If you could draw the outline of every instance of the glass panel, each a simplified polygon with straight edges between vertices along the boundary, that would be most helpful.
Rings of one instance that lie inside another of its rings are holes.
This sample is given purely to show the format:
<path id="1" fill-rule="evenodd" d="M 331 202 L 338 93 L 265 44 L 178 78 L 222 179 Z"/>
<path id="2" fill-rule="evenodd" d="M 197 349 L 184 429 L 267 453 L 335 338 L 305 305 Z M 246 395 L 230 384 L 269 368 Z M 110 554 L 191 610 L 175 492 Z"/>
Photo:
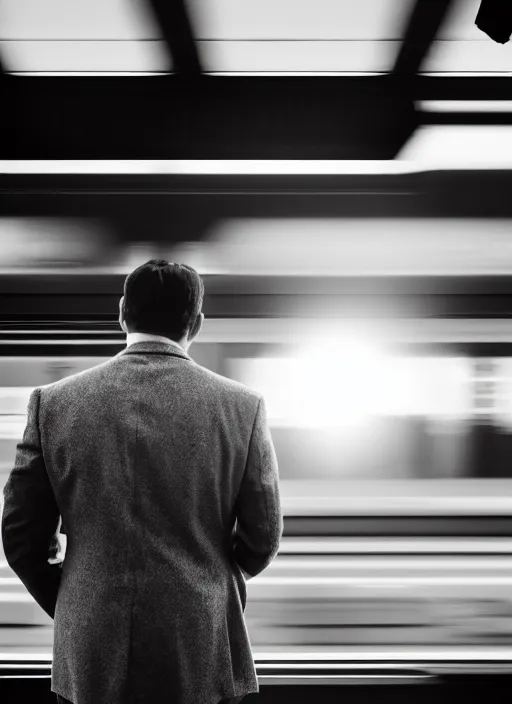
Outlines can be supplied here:
<path id="1" fill-rule="evenodd" d="M 494 42 L 476 26 L 475 22 L 482 0 L 458 0 L 452 3 L 447 16 L 421 68 L 422 72 L 430 72 L 481 73 L 510 72 L 510 58 L 502 46 Z"/>
<path id="2" fill-rule="evenodd" d="M 3 0 L 0 4 L 0 38 L 4 40 L 93 40 L 122 40 L 127 41 L 161 38 L 161 33 L 148 2 L 125 0 L 52 0 Z"/>
<path id="3" fill-rule="evenodd" d="M 191 16 L 206 70 L 220 72 L 332 72 L 379 72 L 390 70 L 400 44 L 404 24 L 411 6 L 410 1 L 382 0 L 364 0 L 354 3 L 349 0 L 321 0 L 314 2 L 307 0 L 263 0 L 259 2 L 240 2 L 236 0 L 212 0 L 206 3 L 201 0 L 190 0 Z"/>
<path id="4" fill-rule="evenodd" d="M 476 169 L 487 170 L 512 168 L 512 127 L 503 125 L 481 126 L 464 126 L 440 125 L 438 126 L 423 126 L 417 129 L 398 155 L 398 159 L 415 163 L 418 168 L 429 169 Z"/>
<path id="5" fill-rule="evenodd" d="M 131 2 L 127 0 L 85 0 L 70 2 L 63 0 L 46 0 L 42 3 L 35 0 L 6 0 L 0 4 L 0 37 L 2 57 L 7 70 L 14 72 L 61 72 L 70 73 L 93 72 L 151 72 L 170 71 L 172 64 L 166 45 L 163 41 L 160 29 L 147 2 Z"/>
<path id="6" fill-rule="evenodd" d="M 222 40 L 259 40 L 263 39 L 308 40 L 336 40 L 340 39 L 361 40 L 400 39 L 403 31 L 403 24 L 413 4 L 408 0 L 359 0 L 356 4 L 350 0 L 265 0 L 240 2 L 240 0 L 188 0 L 197 38 L 201 39 Z"/>
<path id="7" fill-rule="evenodd" d="M 75 73 L 86 72 L 111 72 L 115 73 L 134 72 L 163 72 L 172 70 L 166 44 L 162 41 L 88 41 L 18 41 L 0 42 L 2 55 L 7 71 L 14 72 L 46 73 L 57 72 Z"/>
<path id="8" fill-rule="evenodd" d="M 468 470 L 466 459 L 473 394 L 471 361 L 463 358 L 439 358 L 383 357 L 357 343 L 335 347 L 328 343 L 293 358 L 229 359 L 229 371 L 234 378 L 256 389 L 265 396 L 282 478 L 286 480 L 392 479 L 452 477 L 463 476 Z"/>
<path id="9" fill-rule="evenodd" d="M 503 50 L 503 46 L 490 40 L 486 35 L 480 33 L 485 39 L 481 40 L 463 41 L 443 41 L 437 40 L 433 42 L 430 51 L 421 68 L 422 73 L 446 72 L 463 73 L 467 72 L 476 73 L 503 73 L 509 76 L 511 63 L 509 53 Z"/>
<path id="10" fill-rule="evenodd" d="M 390 69 L 401 42 L 343 41 L 306 41 L 302 40 L 286 41 L 239 41 L 231 40 L 214 42 L 198 41 L 199 47 L 206 71 L 227 73 L 234 72 L 338 72 L 342 73 L 383 72 Z"/>
<path id="11" fill-rule="evenodd" d="M 505 274 L 512 272 L 512 242 L 510 236 L 510 220 L 497 218 L 487 220 L 427 218 L 345 218 L 301 219 L 297 218 L 275 219 L 252 218 L 240 219 L 233 218 L 220 221 L 209 230 L 208 241 L 197 247 L 194 256 L 201 270 L 238 274 L 264 274 L 325 275 L 462 275 Z M 441 147 L 450 148 L 448 134 L 431 157 L 441 156 Z M 455 144 L 468 150 L 473 144 L 468 136 L 468 143 L 463 139 L 455 140 Z M 488 138 L 498 147 L 500 135 Z M 509 131 L 508 136 L 512 138 L 512 128 L 504 128 Z M 501 141 L 500 149 L 507 145 Z M 315 246 L 310 246 L 314 236 Z"/>

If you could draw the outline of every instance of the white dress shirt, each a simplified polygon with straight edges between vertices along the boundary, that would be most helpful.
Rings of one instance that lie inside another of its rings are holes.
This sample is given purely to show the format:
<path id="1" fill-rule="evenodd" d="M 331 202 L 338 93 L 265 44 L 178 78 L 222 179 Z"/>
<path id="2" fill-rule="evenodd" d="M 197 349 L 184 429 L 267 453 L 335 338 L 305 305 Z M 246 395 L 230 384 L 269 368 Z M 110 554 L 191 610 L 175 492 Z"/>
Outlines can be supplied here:
<path id="1" fill-rule="evenodd" d="M 155 341 L 163 342 L 167 344 L 171 344 L 175 346 L 181 350 L 184 350 L 179 343 L 169 338 L 163 336 L 145 333 L 135 332 L 131 332 L 127 334 L 127 347 L 133 344 L 142 342 Z"/>

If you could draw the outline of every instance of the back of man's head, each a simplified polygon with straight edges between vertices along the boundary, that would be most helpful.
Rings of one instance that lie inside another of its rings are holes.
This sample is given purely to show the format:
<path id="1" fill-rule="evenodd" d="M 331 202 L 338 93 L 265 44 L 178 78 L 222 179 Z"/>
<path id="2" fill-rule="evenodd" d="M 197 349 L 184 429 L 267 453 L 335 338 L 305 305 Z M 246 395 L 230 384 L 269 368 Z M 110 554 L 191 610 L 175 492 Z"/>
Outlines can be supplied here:
<path id="1" fill-rule="evenodd" d="M 161 260 L 149 260 L 130 273 L 125 280 L 123 310 L 125 322 L 130 332 L 141 332 L 164 336 L 174 340 L 180 340 L 190 331 L 202 309 L 204 290 L 203 281 L 197 272 L 191 267 Z"/>

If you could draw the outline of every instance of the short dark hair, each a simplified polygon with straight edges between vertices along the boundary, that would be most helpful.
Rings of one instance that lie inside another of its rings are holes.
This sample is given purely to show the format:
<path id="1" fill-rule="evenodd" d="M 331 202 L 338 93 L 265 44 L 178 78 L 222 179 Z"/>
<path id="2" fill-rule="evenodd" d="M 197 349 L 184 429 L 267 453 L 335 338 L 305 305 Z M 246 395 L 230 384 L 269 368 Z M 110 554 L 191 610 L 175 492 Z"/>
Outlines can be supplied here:
<path id="1" fill-rule="evenodd" d="M 130 331 L 161 335 L 176 340 L 182 339 L 190 330 L 202 308 L 204 292 L 204 284 L 198 273 L 190 266 L 154 259 L 148 261 L 137 268 L 128 275 L 124 284 L 123 316 Z"/>

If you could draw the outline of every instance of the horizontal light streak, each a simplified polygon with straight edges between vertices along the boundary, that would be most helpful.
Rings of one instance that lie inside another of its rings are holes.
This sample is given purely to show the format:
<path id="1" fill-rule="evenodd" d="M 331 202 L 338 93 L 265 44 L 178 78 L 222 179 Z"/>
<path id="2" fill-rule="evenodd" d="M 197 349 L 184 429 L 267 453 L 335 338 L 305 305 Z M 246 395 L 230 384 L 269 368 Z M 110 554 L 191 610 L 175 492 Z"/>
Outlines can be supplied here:
<path id="1" fill-rule="evenodd" d="M 468 647 L 438 648 L 419 648 L 412 646 L 406 650 L 392 647 L 386 650 L 369 649 L 357 650 L 351 646 L 348 650 L 340 649 L 327 651 L 319 649 L 315 651 L 285 650 L 276 651 L 253 650 L 253 656 L 257 666 L 267 668 L 284 666 L 294 668 L 314 667 L 316 661 L 328 661 L 331 668 L 365 669 L 373 662 L 379 661 L 379 668 L 393 668 L 397 665 L 389 664 L 390 660 L 407 663 L 409 668 L 422 668 L 426 662 L 481 662 L 512 663 L 512 648 L 491 646 L 487 648 Z M 46 665 L 52 663 L 53 655 L 51 649 L 39 652 L 29 653 L 10 651 L 0 652 L 0 661 L 8 665 L 12 662 L 31 663 L 40 662 Z"/>
<path id="2" fill-rule="evenodd" d="M 229 77 L 346 77 L 370 77 L 388 75 L 385 69 L 378 71 L 305 71 L 277 71 L 235 71 L 204 71 L 202 75 Z M 162 67 L 162 70 L 154 71 L 107 71 L 77 71 L 8 71 L 7 73 L 21 77 L 117 77 L 140 77 L 173 75 L 173 71 Z M 512 72 L 433 72 L 429 73 L 421 72 L 419 75 L 441 78 L 509 78 Z"/>
<path id="3" fill-rule="evenodd" d="M 446 555 L 444 559 L 403 557 L 399 560 L 393 557 L 377 559 L 373 559 L 366 556 L 356 559 L 348 559 L 341 556 L 333 556 L 327 559 L 317 559 L 310 555 L 295 559 L 277 559 L 271 569 L 275 571 L 304 570 L 336 570 L 340 569 L 349 570 L 380 570 L 393 571 L 402 569 L 411 570 L 440 570 L 451 571 L 474 570 L 512 570 L 512 557 L 499 559 L 477 558 L 471 560 L 457 557 L 452 555 Z"/>
<path id="4" fill-rule="evenodd" d="M 325 585 L 373 587 L 385 586 L 394 587 L 421 586 L 512 586 L 512 577 L 501 577 L 497 576 L 487 577 L 458 577 L 454 576 L 446 577 L 413 577 L 409 576 L 397 577 L 275 577 L 261 577 L 257 576 L 250 579 L 247 584 L 260 587 L 273 586 L 321 586 Z"/>
<path id="5" fill-rule="evenodd" d="M 329 669 L 333 669 L 342 671 L 345 670 L 367 670 L 369 665 L 357 663 L 352 664 L 342 663 L 333 663 L 329 665 Z M 392 673 L 398 669 L 398 666 L 390 663 L 386 663 L 379 666 L 380 671 L 388 671 Z M 285 665 L 286 668 L 291 670 L 296 669 L 304 669 L 304 663 L 290 662 Z M 275 669 L 279 670 L 284 666 L 280 663 L 269 663 L 264 665 L 266 669 L 270 670 Z M 326 664 L 311 663 L 307 665 L 308 669 L 322 669 L 326 667 Z"/>
<path id="6" fill-rule="evenodd" d="M 86 345 L 114 345 L 119 346 L 120 344 L 124 344 L 122 340 L 90 340 L 86 338 L 84 339 L 48 340 L 41 339 L 37 340 L 2 340 L 0 336 L 0 344 L 4 346 L 23 345 L 21 346 L 40 345 L 48 346 L 63 345 L 83 346 Z"/>
<path id="7" fill-rule="evenodd" d="M 28 666 L 24 664 L 8 663 L 4 663 L 0 661 L 0 677 L 1 675 L 1 667 L 7 667 L 14 670 L 26 670 Z M 37 663 L 33 663 L 29 666 L 34 669 L 39 670 L 46 669 L 48 665 L 45 663 L 41 664 Z"/>
<path id="8" fill-rule="evenodd" d="M 491 101 L 481 100 L 435 100 L 431 101 L 418 101 L 417 108 L 424 112 L 435 113 L 512 113 L 512 101 L 502 100 Z"/>
<path id="9" fill-rule="evenodd" d="M 124 77 L 128 76 L 132 77 L 153 76 L 163 75 L 171 72 L 161 71 L 8 71 L 6 72 L 16 76 L 43 77 L 71 77 L 75 76 L 84 77 Z"/>
<path id="10" fill-rule="evenodd" d="M 7 603 L 31 603 L 35 605 L 36 603 L 33 597 L 27 592 L 0 592 L 0 602 Z"/>
<path id="11" fill-rule="evenodd" d="M 410 675 L 406 674 L 362 674 L 358 675 L 352 674 L 302 674 L 294 673 L 292 674 L 280 674 L 258 675 L 259 680 L 268 684 L 281 684 L 285 685 L 294 684 L 334 684 L 337 682 L 341 682 L 357 684 L 363 684 L 367 682 L 375 683 L 378 681 L 389 683 L 394 682 L 394 683 L 418 681 L 431 680 L 435 675 L 421 674 Z"/>
<path id="12" fill-rule="evenodd" d="M 470 77 L 481 78 L 488 78 L 492 77 L 497 78 L 507 78 L 512 75 L 512 71 L 493 71 L 489 70 L 477 71 L 431 71 L 428 70 L 419 72 L 419 75 L 426 76 L 430 76 L 438 78 L 466 78 Z M 502 47 L 494 47 L 501 51 L 502 51 Z M 488 39 L 484 39 L 484 41 L 488 41 Z"/>
<path id="13" fill-rule="evenodd" d="M 0 664 L 9 665 L 14 661 L 24 663 L 23 667 L 27 667 L 26 663 L 30 664 L 38 662 L 42 662 L 45 666 L 51 662 L 53 657 L 53 652 L 51 650 L 47 651 L 30 653 L 16 652 L 0 652 Z M 40 627 L 33 627 L 39 630 Z"/>
<path id="14" fill-rule="evenodd" d="M 37 161 L 23 160 L 0 160 L 0 174 L 47 175 L 55 174 L 68 175 L 195 175 L 200 176 L 245 175 L 249 176 L 300 175 L 383 175 L 410 174 L 436 170 L 502 170 L 511 168 L 512 162 L 506 155 L 506 149 L 495 157 L 469 159 L 461 150 L 449 149 L 444 157 L 430 158 L 428 148 L 411 150 L 407 145 L 395 160 L 307 160 L 185 160 L 181 161 L 159 160 L 41 160 Z M 487 126 L 437 126 L 434 128 L 446 127 L 458 130 L 485 130 Z M 493 130 L 512 130 L 509 126 L 492 126 Z M 471 147 L 472 136 L 467 136 L 467 144 Z M 464 135 L 456 135 L 460 138 L 466 139 Z M 477 142 L 480 135 L 476 132 Z"/>
<path id="15" fill-rule="evenodd" d="M 347 497 L 339 496 L 329 496 L 299 497 L 291 495 L 282 497 L 282 504 L 285 515 L 298 516 L 319 516 L 332 514 L 352 517 L 368 515 L 384 517 L 393 517 L 414 515 L 418 517 L 434 515 L 465 517 L 471 516 L 512 515 L 512 497 L 489 496 L 485 497 L 470 497 L 414 496 L 400 497 L 389 495 L 380 497 L 354 496 Z"/>
<path id="16" fill-rule="evenodd" d="M 282 498 L 283 516 L 296 518 L 307 517 L 321 519 L 325 517 L 357 518 L 370 516 L 374 518 L 395 518 L 405 522 L 412 516 L 417 519 L 434 517 L 468 519 L 478 516 L 491 517 L 512 516 L 512 499 L 486 498 L 472 500 L 463 498 L 458 501 L 435 496 L 420 498 L 414 498 L 398 501 L 392 496 L 384 497 L 380 500 L 371 501 L 360 497 L 346 498 L 342 496 L 337 497 L 315 496 L 310 498 L 308 503 L 289 495 Z M 1 432 L 0 438 L 21 441 L 25 422 L 20 424 L 18 433 Z M 276 428 L 277 424 L 271 423 L 270 428 Z M 325 482 L 321 480 L 317 483 L 321 486 Z M 4 472 L 9 474 L 11 466 Z M 411 479 L 411 484 L 416 480 Z"/>
<path id="17" fill-rule="evenodd" d="M 439 570 L 459 572 L 465 570 L 501 570 L 512 570 L 512 565 L 510 561 L 481 559 L 467 560 L 460 560 L 455 556 L 447 554 L 446 561 L 424 560 L 406 557 L 399 561 L 390 556 L 389 559 L 373 560 L 366 556 L 356 560 L 347 560 L 337 555 L 324 560 L 315 560 L 309 555 L 295 560 L 279 559 L 284 555 L 281 551 L 271 569 L 274 572 L 297 570 L 312 571 L 325 570 L 330 571 L 339 569 L 357 571 L 384 570 L 390 572 L 399 570 L 418 571 L 429 570 L 434 571 Z M 401 582 L 404 577 L 396 576 L 372 576 L 361 575 L 340 578 L 354 581 L 377 581 L 390 579 Z M 1 577 L 0 582 L 0 590 L 6 586 L 18 586 L 24 590 L 24 585 L 18 577 Z M 294 583 L 301 583 L 302 578 L 310 581 L 310 577 L 296 577 L 278 576 L 269 578 L 265 577 L 253 577 L 260 585 L 265 579 L 280 580 L 290 580 Z M 464 583 L 474 583 L 475 578 L 470 575 L 466 577 L 444 577 L 450 584 L 452 580 L 465 579 Z M 312 579 L 322 582 L 339 578 L 326 576 L 318 576 Z M 406 579 L 416 579 L 425 584 L 424 576 L 406 577 Z M 503 577 L 495 575 L 487 579 L 502 579 Z M 432 576 L 426 579 L 438 579 L 438 577 Z M 512 580 L 512 575 L 505 578 Z"/>
<path id="18" fill-rule="evenodd" d="M 421 164 L 425 170 L 512 170 L 512 126 L 504 125 L 487 125 L 483 126 L 463 125 L 425 125 L 417 129 L 398 155 L 399 159 L 414 163 L 419 168 Z"/>
<path id="19" fill-rule="evenodd" d="M 388 72 L 384 69 L 380 71 L 330 71 L 326 70 L 322 71 L 285 71 L 287 70 L 279 71 L 215 71 L 211 75 L 220 76 L 258 76 L 262 77 L 273 76 L 338 76 L 352 77 L 373 76 L 383 75 Z M 208 74 L 207 70 L 205 73 Z"/>
<path id="20" fill-rule="evenodd" d="M 247 77 L 254 76 L 265 77 L 276 76 L 280 77 L 295 76 L 342 76 L 349 77 L 378 76 L 387 73 L 385 70 L 379 71 L 238 71 L 234 70 L 232 71 L 204 71 L 203 75 L 218 76 Z M 127 76 L 134 77 L 169 75 L 173 75 L 173 71 L 164 69 L 159 71 L 9 71 L 10 74 L 23 77 L 26 76 L 31 77 L 35 76 L 40 77 L 71 77 L 75 76 L 82 77 L 86 76 L 99 77 L 123 77 Z"/>
<path id="21" fill-rule="evenodd" d="M 48 679 L 52 676 L 50 674 L 44 675 L 2 675 L 0 670 L 0 680 L 13 679 L 21 679 L 25 680 L 30 679 L 30 680 L 35 679 Z"/>
<path id="22" fill-rule="evenodd" d="M 311 276 L 328 277 L 400 277 L 459 276 L 509 275 L 512 271 L 512 242 L 510 236 L 511 218 L 505 217 L 478 219 L 467 217 L 448 218 L 442 217 L 425 218 L 413 217 L 365 218 L 348 217 L 300 218 L 233 217 L 217 220 L 210 228 L 204 244 L 185 251 L 189 263 L 205 273 L 264 276 L 270 269 L 276 274 L 307 277 Z M 417 294 L 443 293 L 431 286 L 429 291 L 422 287 L 419 281 Z M 308 290 L 315 293 L 331 294 L 327 286 L 323 289 L 315 286 Z M 443 148 L 450 152 L 449 136 L 443 135 Z M 300 288 L 296 287 L 283 293 L 300 293 Z M 414 137 L 412 149 L 422 148 L 421 138 L 414 147 Z M 374 296 L 385 292 L 374 286 Z M 497 149 L 498 140 L 487 134 Z M 364 287 L 363 292 L 372 293 L 372 287 Z M 429 134 L 423 134 L 423 141 L 429 142 Z M 512 155 L 512 127 L 509 136 Z M 409 286 L 409 293 L 414 294 L 414 286 Z M 180 252 L 176 249 L 171 253 L 176 257 Z M 400 294 L 391 287 L 390 293 Z M 351 295 L 361 295 L 357 289 Z"/>
<path id="23" fill-rule="evenodd" d="M 309 651 L 305 652 L 287 650 L 281 652 L 253 651 L 253 655 L 256 661 L 299 662 L 319 660 L 325 661 L 348 660 L 369 662 L 383 660 L 387 661 L 391 660 L 413 662 L 418 667 L 422 667 L 422 661 L 438 662 L 445 661 L 452 662 L 457 661 L 466 662 L 483 661 L 490 662 L 494 661 L 512 663 L 512 648 L 505 647 L 501 648 L 491 647 L 484 649 L 470 647 L 466 648 L 455 647 L 451 649 L 417 649 L 413 646 L 407 650 L 396 650 L 392 648 L 385 650 L 371 650 L 357 651 L 351 647 L 349 651 L 338 650 L 334 652 Z"/>
<path id="24" fill-rule="evenodd" d="M 33 161 L 0 160 L 0 173 L 9 174 L 115 174 L 210 175 L 316 175 L 401 174 L 415 171 L 414 165 L 403 161 L 387 160 L 374 161 L 370 160 L 252 160 L 44 160 Z"/>
<path id="25" fill-rule="evenodd" d="M 331 319 L 327 321 L 297 318 L 206 318 L 201 332 L 193 344 L 232 343 L 301 343 L 304 339 L 304 330 L 323 332 L 327 323 L 331 334 L 346 334 L 348 329 L 355 334 L 370 334 L 382 344 L 391 343 L 416 344 L 445 343 L 512 343 L 512 322 L 508 319 L 442 319 L 414 318 L 395 320 L 373 319 Z M 42 330 L 4 329 L 0 327 L 0 345 L 44 345 L 49 347 L 62 344 L 119 346 L 125 344 L 125 337 L 121 330 L 74 330 L 50 329 Z M 101 335 L 118 335 L 116 339 L 90 339 Z M 25 339 L 9 340 L 3 339 L 14 334 L 23 335 Z M 44 336 L 50 334 L 66 339 L 45 340 Z"/>
<path id="26" fill-rule="evenodd" d="M 482 538 L 462 539 L 458 540 L 442 538 L 418 539 L 405 539 L 383 538 L 378 540 L 361 538 L 356 539 L 324 538 L 308 539 L 296 538 L 283 538 L 280 544 L 279 555 L 291 555 L 299 553 L 303 553 L 309 556 L 327 553 L 333 553 L 337 555 L 348 554 L 373 554 L 388 553 L 392 555 L 399 554 L 422 553 L 449 554 L 471 554 L 475 553 L 512 555 L 512 540 L 505 538 L 486 539 Z"/>
<path id="27" fill-rule="evenodd" d="M 0 328 L 0 342 L 3 335 L 11 335 L 13 334 L 27 336 L 36 336 L 34 342 L 39 343 L 38 337 L 44 337 L 45 335 L 68 336 L 86 335 L 91 337 L 103 335 L 118 335 L 119 339 L 113 340 L 105 340 L 105 342 L 114 342 L 117 344 L 124 342 L 125 334 L 121 330 L 117 331 L 113 329 L 114 323 L 111 330 L 107 328 L 103 330 L 97 329 L 85 330 L 86 326 L 82 326 L 84 329 L 52 329 L 48 328 L 44 329 L 30 329 L 22 330 L 14 327 L 8 331 Z M 58 344 L 62 344 L 62 340 L 55 340 Z M 93 321 L 91 324 L 94 325 Z"/>

